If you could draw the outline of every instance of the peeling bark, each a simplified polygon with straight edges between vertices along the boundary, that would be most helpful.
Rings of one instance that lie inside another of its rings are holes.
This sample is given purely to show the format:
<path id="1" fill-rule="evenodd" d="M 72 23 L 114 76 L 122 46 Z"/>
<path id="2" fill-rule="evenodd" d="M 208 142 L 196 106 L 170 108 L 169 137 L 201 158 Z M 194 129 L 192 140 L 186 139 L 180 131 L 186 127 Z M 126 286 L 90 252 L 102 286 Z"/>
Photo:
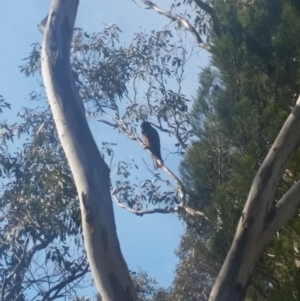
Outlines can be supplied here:
<path id="1" fill-rule="evenodd" d="M 83 105 L 74 81 L 70 64 L 70 49 L 72 36 L 79 0 L 53 0 L 48 16 L 41 23 L 39 27 L 44 36 L 42 51 L 42 73 L 47 95 L 60 140 L 71 169 L 79 196 L 82 218 L 83 232 L 87 255 L 96 286 L 103 301 L 137 301 L 137 297 L 125 262 L 122 255 L 117 235 L 110 192 L 110 184 L 109 169 L 102 157 L 93 138 L 86 120 Z"/>

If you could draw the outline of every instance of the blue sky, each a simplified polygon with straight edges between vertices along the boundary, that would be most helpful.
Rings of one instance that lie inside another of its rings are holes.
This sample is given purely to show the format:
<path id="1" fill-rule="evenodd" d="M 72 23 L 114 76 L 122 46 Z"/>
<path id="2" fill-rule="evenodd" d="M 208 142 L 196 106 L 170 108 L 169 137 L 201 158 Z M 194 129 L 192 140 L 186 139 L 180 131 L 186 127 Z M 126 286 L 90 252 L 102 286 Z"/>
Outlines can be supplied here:
<path id="1" fill-rule="evenodd" d="M 19 71 L 19 67 L 22 63 L 22 59 L 28 55 L 32 43 L 41 42 L 42 36 L 36 26 L 46 15 L 51 1 L 32 0 L 28 1 L 10 0 L 0 2 L 0 93 L 6 100 L 12 104 L 12 112 L 5 116 L 6 119 L 12 121 L 23 106 L 38 107 L 38 103 L 29 102 L 29 93 L 35 89 L 42 89 L 35 79 L 26 79 Z M 177 259 L 174 254 L 174 250 L 178 245 L 184 230 L 182 222 L 174 215 L 152 215 L 137 217 L 115 206 L 115 212 L 118 232 L 122 250 L 130 270 L 145 270 L 153 277 L 157 279 L 161 285 L 167 286 L 171 283 Z M 103 30 L 105 24 L 116 23 L 123 32 L 122 41 L 129 43 L 134 33 L 144 29 L 162 29 L 170 21 L 150 10 L 142 9 L 143 5 L 136 0 L 136 3 L 131 0 L 106 0 L 102 1 L 90 0 L 82 0 L 79 6 L 76 25 L 88 32 L 95 32 Z M 103 141 L 116 139 L 126 146 L 126 150 L 122 149 L 117 155 L 118 159 L 127 160 L 131 156 L 145 156 L 145 161 L 150 160 L 142 149 L 136 144 L 108 129 L 102 124 L 92 128 L 98 145 Z M 186 80 L 183 85 L 183 92 L 191 97 L 196 95 L 198 75 L 200 70 L 207 62 L 207 53 L 199 50 L 193 57 L 187 65 Z M 174 172 L 178 174 L 177 169 L 179 158 L 172 157 L 167 163 L 173 168 Z M 167 9 L 171 1 L 161 0 L 155 3 Z M 163 153 L 170 149 L 171 144 L 163 145 L 166 140 L 162 137 L 162 145 Z M 188 36 L 192 44 L 194 38 Z"/>

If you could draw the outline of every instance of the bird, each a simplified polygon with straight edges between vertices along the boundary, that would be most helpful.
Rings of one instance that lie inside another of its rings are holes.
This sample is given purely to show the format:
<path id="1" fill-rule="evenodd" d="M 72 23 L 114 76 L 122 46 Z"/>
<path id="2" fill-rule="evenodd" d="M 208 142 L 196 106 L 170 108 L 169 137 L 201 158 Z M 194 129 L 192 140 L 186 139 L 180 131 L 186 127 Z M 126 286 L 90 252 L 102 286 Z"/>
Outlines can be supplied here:
<path id="1" fill-rule="evenodd" d="M 149 149 L 152 155 L 153 159 L 154 169 L 157 170 L 157 168 L 161 166 L 156 160 L 160 160 L 163 165 L 163 161 L 161 157 L 160 142 L 159 134 L 155 128 L 153 128 L 149 122 L 144 121 L 141 125 L 143 140 L 143 141 L 145 145 L 145 149 Z"/>

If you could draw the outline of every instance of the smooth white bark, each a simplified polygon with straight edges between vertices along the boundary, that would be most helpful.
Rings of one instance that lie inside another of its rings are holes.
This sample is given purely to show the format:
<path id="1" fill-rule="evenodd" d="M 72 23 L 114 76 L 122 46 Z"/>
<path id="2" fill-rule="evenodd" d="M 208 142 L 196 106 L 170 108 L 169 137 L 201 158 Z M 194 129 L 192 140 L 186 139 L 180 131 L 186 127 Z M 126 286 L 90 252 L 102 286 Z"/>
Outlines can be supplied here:
<path id="1" fill-rule="evenodd" d="M 103 301 L 133 301 L 137 300 L 127 266 L 122 255 L 117 237 L 110 191 L 109 169 L 101 156 L 88 126 L 81 101 L 72 75 L 70 63 L 70 48 L 75 19 L 79 0 L 53 0 L 48 16 L 47 22 L 43 21 L 39 28 L 44 34 L 44 38 L 42 50 L 42 73 L 47 95 L 59 136 L 73 175 L 79 196 L 82 215 L 83 232 L 87 255 L 95 282 Z"/>
<path id="2" fill-rule="evenodd" d="M 270 243 L 275 233 L 291 219 L 296 212 L 300 202 L 300 182 L 295 183 L 279 202 L 275 203 L 275 196 L 277 188 L 288 163 L 298 147 L 300 140 L 300 96 L 293 110 L 286 121 L 273 145 L 255 177 L 232 244 L 221 270 L 210 295 L 209 301 L 238 301 L 243 300 L 250 278 L 257 263 L 267 245 Z"/>

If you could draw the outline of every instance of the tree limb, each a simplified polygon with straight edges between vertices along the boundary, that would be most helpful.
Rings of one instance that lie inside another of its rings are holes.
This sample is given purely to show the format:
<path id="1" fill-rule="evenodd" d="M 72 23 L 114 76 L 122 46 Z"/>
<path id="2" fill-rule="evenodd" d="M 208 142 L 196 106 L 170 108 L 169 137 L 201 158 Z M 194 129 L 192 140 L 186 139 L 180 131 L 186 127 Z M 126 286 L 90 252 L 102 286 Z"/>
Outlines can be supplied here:
<path id="1" fill-rule="evenodd" d="M 126 264 L 122 255 L 117 235 L 110 192 L 110 185 L 109 168 L 105 163 L 99 151 L 89 128 L 85 115 L 85 111 L 76 86 L 70 63 L 70 48 L 79 0 L 52 0 L 51 6 L 44 31 L 44 38 L 41 57 L 42 67 L 42 74 L 47 95 L 60 140 L 72 172 L 80 201 L 84 241 L 88 259 L 95 283 L 102 300 L 107 301 L 121 300 L 126 301 L 137 301 L 137 296 L 134 290 L 132 281 Z"/>
<path id="2" fill-rule="evenodd" d="M 177 21 L 178 22 L 187 30 L 192 33 L 196 40 L 199 47 L 209 51 L 210 49 L 210 45 L 206 43 L 205 44 L 196 29 L 191 25 L 187 19 L 177 14 L 172 13 L 169 11 L 164 10 L 160 8 L 155 4 L 151 1 L 147 0 L 139 0 L 141 1 L 150 8 L 157 12 L 157 13 L 161 14 L 165 16 L 173 21 Z"/>
<path id="3" fill-rule="evenodd" d="M 29 252 L 25 250 L 29 240 L 29 234 L 24 241 L 24 245 L 23 252 L 18 260 L 17 264 L 14 268 L 9 274 L 10 275 L 5 276 L 4 283 L 2 287 L 2 295 L 5 296 L 1 300 L 5 301 L 6 300 L 11 300 L 15 297 L 17 301 L 17 297 L 13 296 L 17 293 L 17 296 L 20 296 L 25 290 L 25 288 L 20 289 L 22 282 L 23 278 L 21 278 L 21 275 L 24 275 L 28 269 L 34 255 L 39 251 L 45 249 L 49 245 L 52 240 L 53 239 L 49 237 L 43 241 L 39 244 L 35 244 Z M 7 292 L 3 291 L 4 286 L 7 281 L 12 281 L 12 283 L 7 290 Z M 29 284 L 26 287 L 27 287 L 31 284 Z"/>
<path id="4" fill-rule="evenodd" d="M 64 280 L 58 284 L 54 286 L 46 292 L 41 300 L 44 301 L 51 300 L 55 300 L 49 295 L 53 292 L 56 291 L 56 294 L 61 290 L 68 284 L 79 278 L 83 276 L 87 273 L 89 269 L 89 265 L 86 265 L 83 270 L 79 273 L 72 275 L 71 275 Z"/>
<path id="5" fill-rule="evenodd" d="M 300 203 L 300 181 L 299 179 L 288 191 L 278 202 L 275 207 L 275 215 L 273 220 L 269 225 L 267 230 L 266 231 L 267 235 L 270 231 L 271 235 L 272 235 L 287 223 L 296 213 Z"/>
<path id="6" fill-rule="evenodd" d="M 242 300 L 245 295 L 248 284 L 256 264 L 262 254 L 264 249 L 270 242 L 276 231 L 286 223 L 293 216 L 300 201 L 299 196 L 300 185 L 298 181 L 276 205 L 275 200 L 276 190 L 288 163 L 294 154 L 300 142 L 300 95 L 295 106 L 285 123 L 255 177 L 244 209 L 240 219 L 234 239 L 211 293 L 209 301 L 219 301 Z"/>
<path id="7" fill-rule="evenodd" d="M 205 220 L 209 220 L 205 214 L 203 212 L 195 210 L 187 206 L 183 205 L 183 203 L 177 204 L 179 205 L 175 207 L 155 208 L 151 209 L 143 210 L 134 209 L 121 202 L 118 196 L 116 194 L 124 189 L 122 186 L 119 186 L 117 187 L 111 191 L 111 195 L 113 196 L 115 200 L 117 205 L 121 208 L 125 209 L 130 212 L 136 215 L 141 216 L 142 216 L 146 214 L 163 213 L 161 214 L 176 213 L 183 212 L 191 217 L 201 217 L 205 219 Z"/>

